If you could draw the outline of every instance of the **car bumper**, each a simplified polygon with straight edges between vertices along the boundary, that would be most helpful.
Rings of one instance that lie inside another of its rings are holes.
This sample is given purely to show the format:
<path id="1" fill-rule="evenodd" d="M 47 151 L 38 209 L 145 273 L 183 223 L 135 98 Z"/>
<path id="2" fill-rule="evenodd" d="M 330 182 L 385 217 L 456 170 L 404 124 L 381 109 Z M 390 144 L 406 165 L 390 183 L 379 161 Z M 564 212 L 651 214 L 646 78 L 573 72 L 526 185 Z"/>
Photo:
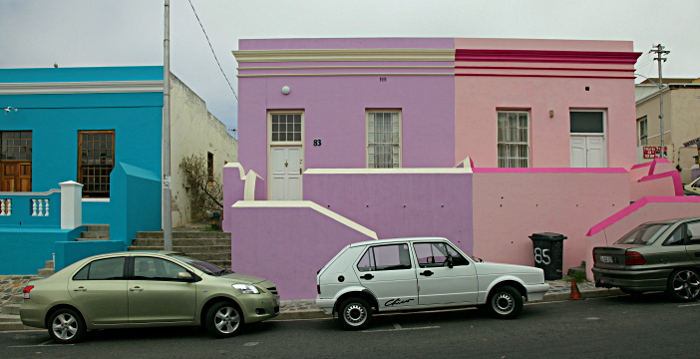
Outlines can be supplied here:
<path id="1" fill-rule="evenodd" d="M 326 299 L 316 297 L 316 306 L 324 311 L 325 314 L 332 314 L 335 302 L 332 298 L 330 299 Z"/>
<path id="2" fill-rule="evenodd" d="M 279 295 L 267 294 L 252 294 L 239 297 L 240 303 L 244 310 L 245 322 L 248 323 L 258 322 L 276 317 L 279 313 L 280 308 L 279 305 L 280 300 Z"/>
<path id="3" fill-rule="evenodd" d="M 46 328 L 45 321 L 45 316 L 47 308 L 45 305 L 41 305 L 34 303 L 30 300 L 24 300 L 20 309 L 20 316 L 21 320 L 24 325 L 39 328 Z"/>
<path id="4" fill-rule="evenodd" d="M 592 270 L 596 287 L 606 287 L 604 288 L 621 287 L 636 291 L 656 291 L 665 290 L 667 284 L 667 280 L 673 269 L 658 269 L 638 271 L 631 271 L 597 268 L 594 267 Z"/>
<path id="5" fill-rule="evenodd" d="M 527 293 L 527 301 L 533 301 L 542 300 L 549 289 L 549 284 L 545 283 L 540 284 L 533 284 L 525 286 Z"/>

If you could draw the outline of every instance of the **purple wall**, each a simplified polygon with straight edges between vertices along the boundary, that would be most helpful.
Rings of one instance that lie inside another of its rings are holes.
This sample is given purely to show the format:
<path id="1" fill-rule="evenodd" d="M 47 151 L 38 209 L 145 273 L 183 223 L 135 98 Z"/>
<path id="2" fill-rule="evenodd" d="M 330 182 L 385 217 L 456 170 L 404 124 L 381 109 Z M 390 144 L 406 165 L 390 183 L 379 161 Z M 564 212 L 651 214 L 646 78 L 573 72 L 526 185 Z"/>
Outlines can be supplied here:
<path id="1" fill-rule="evenodd" d="M 236 229 L 232 232 L 232 269 L 237 272 L 263 277 L 275 283 L 283 300 L 296 299 L 310 299 L 316 297 L 316 273 L 347 244 L 373 239 L 328 217 L 311 208 L 295 207 L 245 207 L 246 204 L 254 205 L 261 202 L 240 202 L 237 206 L 231 207 L 231 226 Z"/>
<path id="2" fill-rule="evenodd" d="M 370 109 L 402 109 L 402 168 L 429 167 L 453 167 L 455 162 L 454 120 L 455 116 L 453 62 L 406 61 L 396 62 L 377 61 L 367 62 L 338 61 L 334 62 L 321 62 L 241 63 L 241 76 L 239 81 L 239 161 L 248 169 L 254 170 L 267 181 L 268 164 L 267 110 L 303 110 L 304 168 L 366 168 L 366 123 L 365 110 Z M 240 50 L 279 49 L 329 49 L 340 48 L 363 49 L 452 49 L 454 45 L 451 39 L 294 39 L 290 40 L 240 40 Z M 326 66 L 373 66 L 369 68 L 323 68 Z M 418 66 L 424 68 L 382 68 L 387 65 Z M 287 95 L 280 93 L 283 86 L 288 86 L 292 91 Z M 313 139 L 321 139 L 323 146 L 313 147 Z M 265 74 L 270 75 L 286 74 L 290 76 L 246 77 Z M 288 68 L 291 66 L 305 66 L 313 69 Z M 447 68 L 425 68 L 425 66 L 444 66 Z M 380 76 L 385 76 L 388 81 L 380 82 Z M 267 69 L 243 70 L 252 67 Z M 417 75 L 426 72 L 434 75 Z M 365 75 L 351 75 L 360 72 Z M 336 76 L 315 76 L 333 74 Z"/>
<path id="3" fill-rule="evenodd" d="M 306 173 L 304 180 L 304 198 L 320 205 L 375 231 L 379 239 L 403 237 L 435 236 L 448 238 L 466 252 L 471 254 L 473 245 L 472 214 L 472 175 L 466 172 L 460 173 L 454 172 L 448 174 L 422 173 L 372 174 L 340 174 Z"/>

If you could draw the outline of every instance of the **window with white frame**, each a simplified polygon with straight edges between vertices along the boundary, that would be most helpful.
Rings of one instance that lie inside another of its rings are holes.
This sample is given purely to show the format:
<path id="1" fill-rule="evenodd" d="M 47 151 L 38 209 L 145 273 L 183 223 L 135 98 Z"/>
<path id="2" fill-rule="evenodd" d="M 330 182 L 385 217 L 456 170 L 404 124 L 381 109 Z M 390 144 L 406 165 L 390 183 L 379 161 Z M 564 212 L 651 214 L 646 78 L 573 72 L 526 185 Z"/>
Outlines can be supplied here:
<path id="1" fill-rule="evenodd" d="M 271 113 L 271 142 L 302 142 L 302 113 Z"/>
<path id="2" fill-rule="evenodd" d="M 648 135 L 648 126 L 647 117 L 644 117 L 638 120 L 638 132 L 639 146 L 642 146 L 647 145 Z"/>
<path id="3" fill-rule="evenodd" d="M 367 112 L 367 164 L 368 168 L 401 168 L 401 112 L 396 110 L 372 110 Z"/>
<path id="4" fill-rule="evenodd" d="M 498 167 L 529 167 L 529 113 L 524 111 L 498 111 Z"/>

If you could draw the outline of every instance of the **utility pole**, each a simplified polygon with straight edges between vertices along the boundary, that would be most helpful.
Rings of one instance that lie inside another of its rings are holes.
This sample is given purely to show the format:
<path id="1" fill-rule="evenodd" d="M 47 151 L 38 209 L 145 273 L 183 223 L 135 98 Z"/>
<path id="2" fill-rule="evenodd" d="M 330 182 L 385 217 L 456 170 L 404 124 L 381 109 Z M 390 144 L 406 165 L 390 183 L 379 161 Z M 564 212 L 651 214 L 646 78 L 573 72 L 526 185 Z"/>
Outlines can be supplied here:
<path id="1" fill-rule="evenodd" d="M 170 72 L 170 54 L 169 23 L 170 13 L 169 0 L 164 0 L 164 56 L 163 103 L 162 140 L 162 221 L 164 240 L 164 251 L 172 251 L 172 236 L 171 187 L 171 141 L 170 118 L 170 82 L 169 78 Z"/>
<path id="2" fill-rule="evenodd" d="M 659 89 L 660 111 L 659 119 L 660 121 L 660 143 L 661 147 L 660 152 L 661 153 L 660 157 L 663 158 L 665 157 L 664 130 L 663 105 L 663 91 L 662 68 L 662 62 L 665 62 L 667 60 L 664 56 L 671 52 L 667 50 L 663 50 L 666 48 L 660 44 L 654 46 L 650 52 L 654 52 L 658 56 L 653 60 L 658 61 L 658 77 L 659 75 L 658 84 Z"/>

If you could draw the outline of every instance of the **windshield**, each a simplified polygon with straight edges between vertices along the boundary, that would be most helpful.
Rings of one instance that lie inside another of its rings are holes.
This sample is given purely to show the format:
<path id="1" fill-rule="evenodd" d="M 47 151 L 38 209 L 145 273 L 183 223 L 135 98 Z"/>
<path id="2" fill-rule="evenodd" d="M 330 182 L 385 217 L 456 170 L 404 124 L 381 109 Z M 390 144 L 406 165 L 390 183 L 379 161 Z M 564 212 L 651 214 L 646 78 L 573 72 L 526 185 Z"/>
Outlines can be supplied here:
<path id="1" fill-rule="evenodd" d="M 615 242 L 615 244 L 628 244 L 651 245 L 656 241 L 660 234 L 664 232 L 669 226 L 669 224 L 660 224 L 643 224 L 634 229 Z"/>
<path id="2" fill-rule="evenodd" d="M 219 276 L 224 274 L 233 273 L 233 271 L 229 270 L 223 269 L 213 264 L 197 259 L 180 255 L 168 255 L 186 263 L 193 266 L 209 275 Z"/>

